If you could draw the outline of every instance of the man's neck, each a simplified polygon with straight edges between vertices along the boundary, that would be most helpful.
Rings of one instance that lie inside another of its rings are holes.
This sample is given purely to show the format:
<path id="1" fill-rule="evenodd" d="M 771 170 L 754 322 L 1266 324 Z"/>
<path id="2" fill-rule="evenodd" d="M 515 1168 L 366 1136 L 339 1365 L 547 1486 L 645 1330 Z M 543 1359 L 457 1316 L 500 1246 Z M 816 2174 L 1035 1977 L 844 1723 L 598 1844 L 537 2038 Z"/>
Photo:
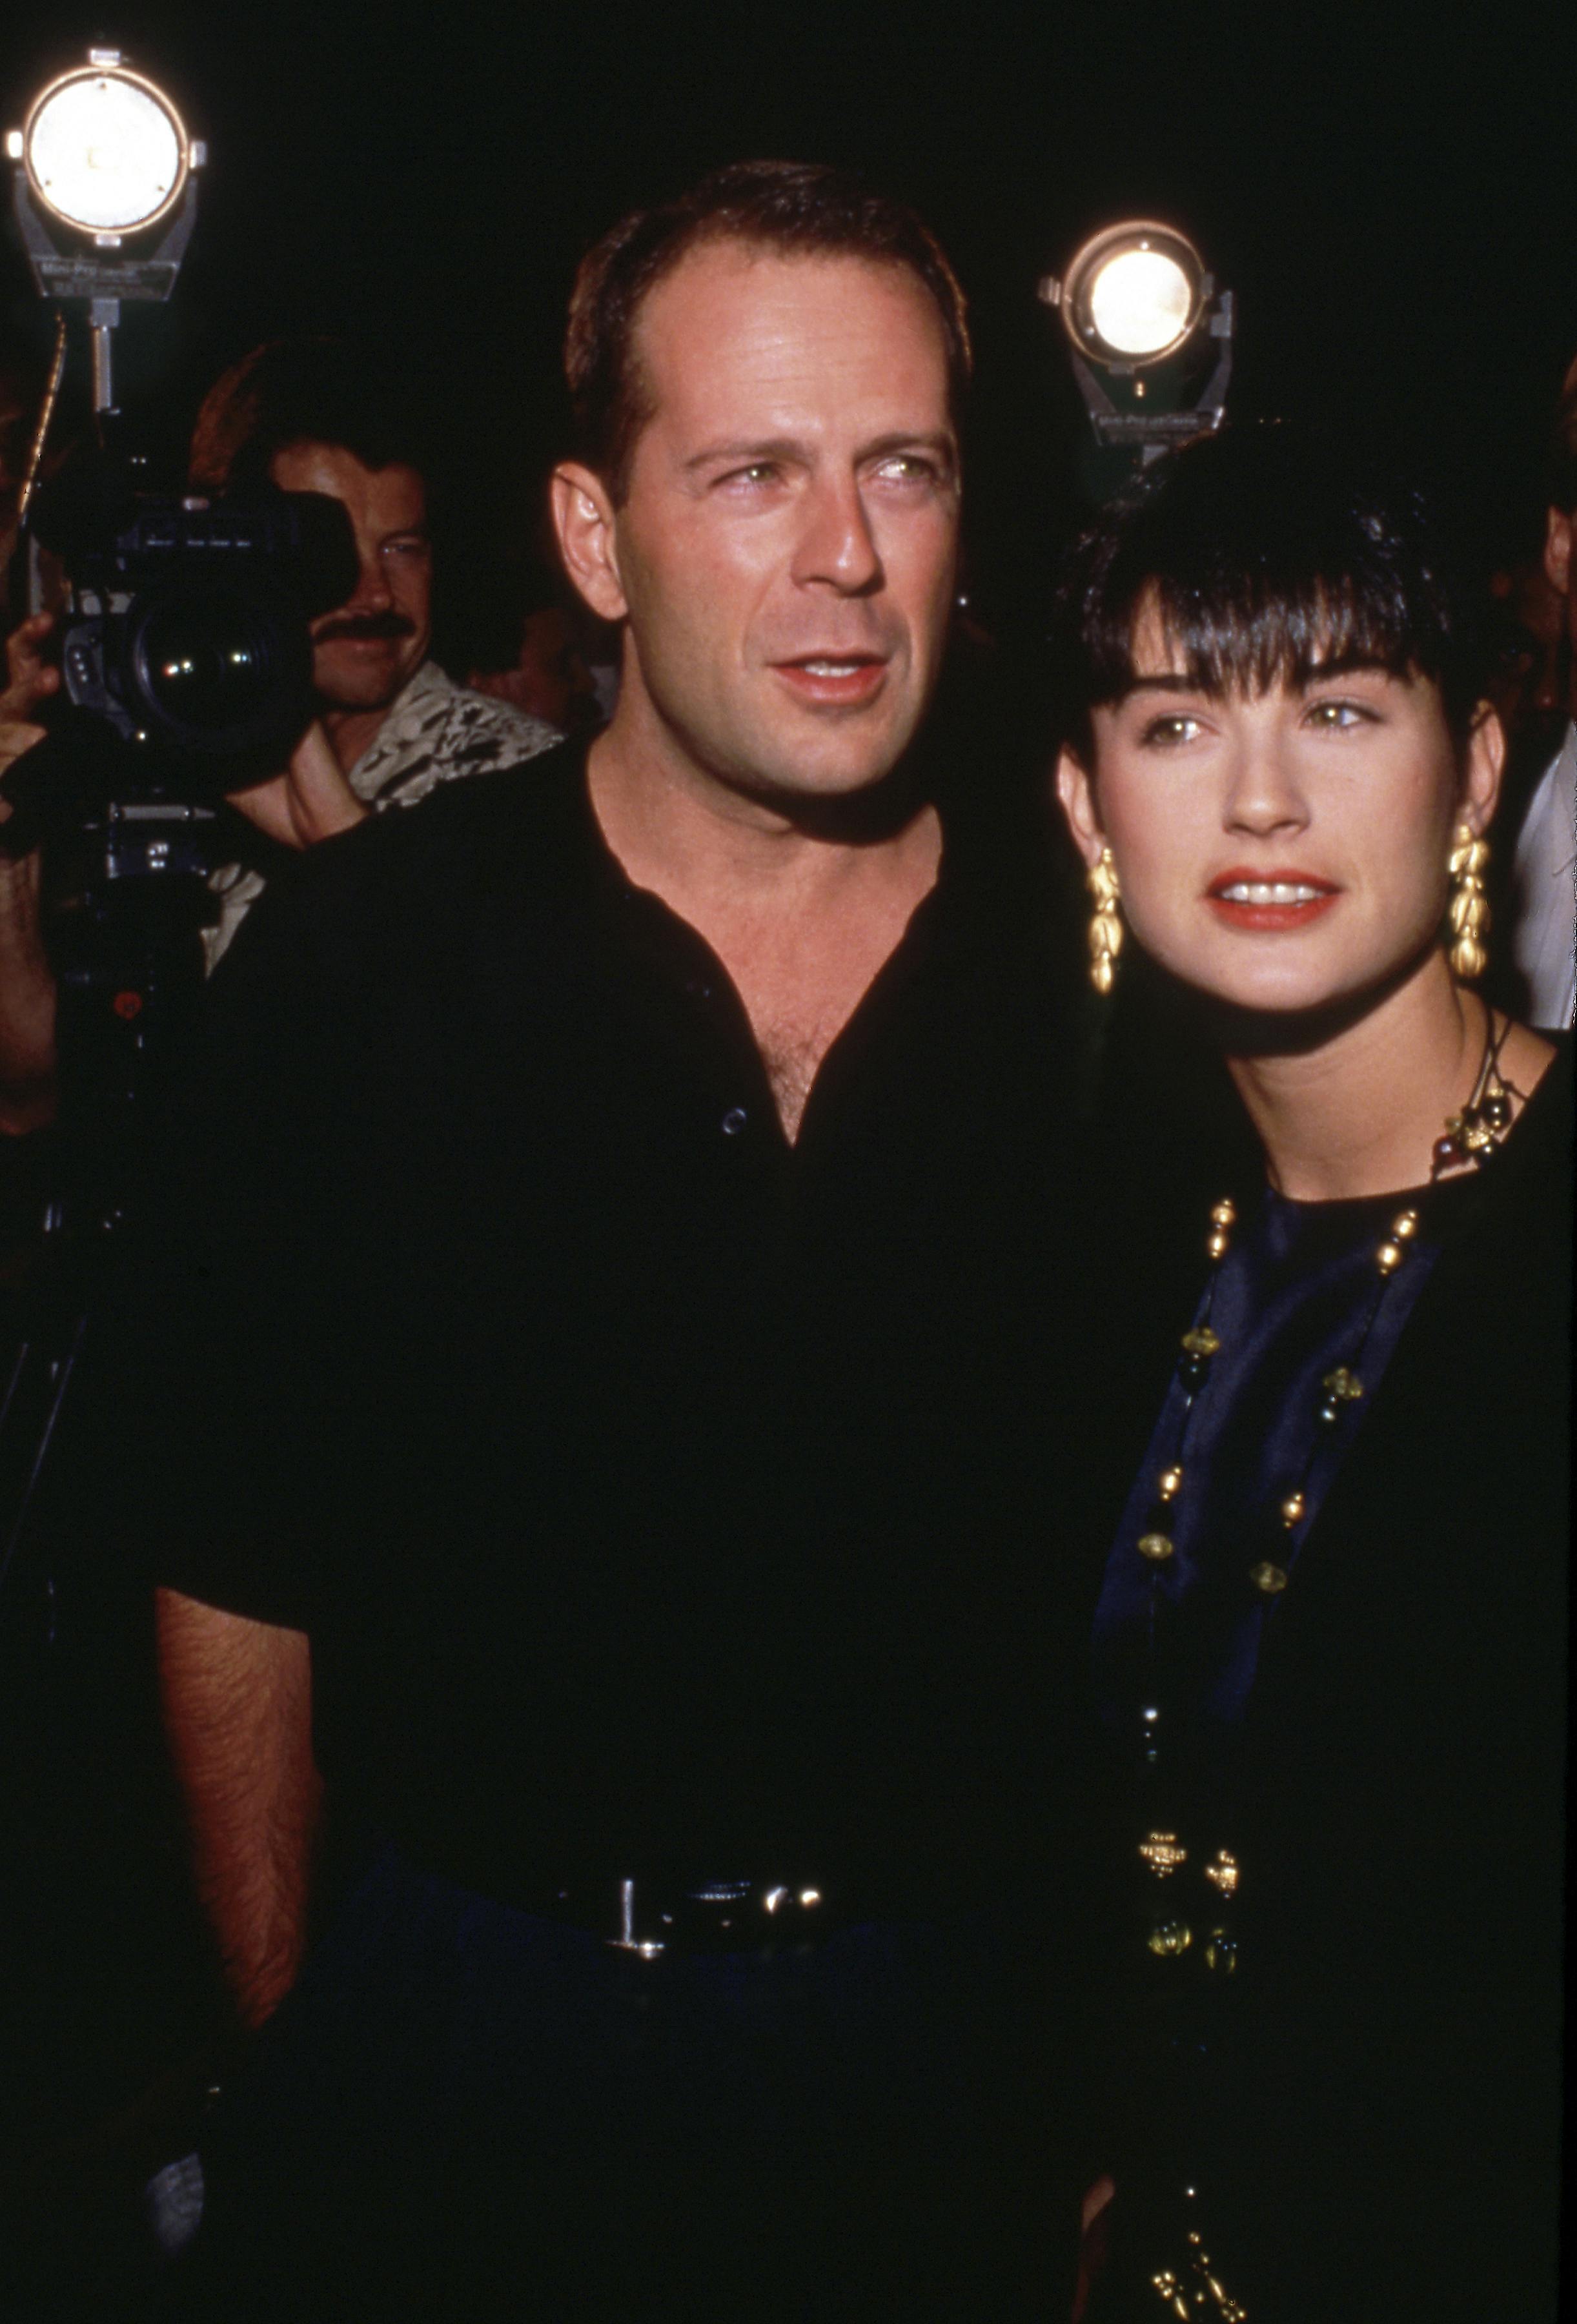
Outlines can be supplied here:
<path id="1" fill-rule="evenodd" d="M 1453 982 L 1443 954 L 1435 951 L 1376 1007 L 1302 1047 L 1228 1056 L 1228 1067 L 1264 1147 L 1272 1184 L 1289 1197 L 1309 1201 L 1352 1198 L 1408 1189 L 1427 1181 L 1434 1148 L 1449 1119 L 1471 1100 L 1485 1053 L 1489 1019 L 1483 1003 Z M 1553 1054 L 1536 1036 L 1515 1025 L 1507 1032 L 1499 1063 L 1508 1081 L 1529 1092 Z"/>
<path id="2" fill-rule="evenodd" d="M 326 709 L 321 715 L 321 723 L 340 770 L 346 776 L 372 745 L 391 713 L 392 704 L 368 709 L 341 710 Z"/>
<path id="3" fill-rule="evenodd" d="M 915 908 L 935 884 L 941 854 L 941 825 L 934 807 L 918 799 L 890 802 L 890 813 L 832 812 L 811 801 L 805 814 L 749 797 L 650 748 L 617 720 L 589 753 L 588 779 L 593 807 L 607 844 L 632 884 L 654 892 L 711 945 L 735 983 L 751 1019 L 786 1131 L 794 1138 L 819 1063 L 898 944 Z"/>

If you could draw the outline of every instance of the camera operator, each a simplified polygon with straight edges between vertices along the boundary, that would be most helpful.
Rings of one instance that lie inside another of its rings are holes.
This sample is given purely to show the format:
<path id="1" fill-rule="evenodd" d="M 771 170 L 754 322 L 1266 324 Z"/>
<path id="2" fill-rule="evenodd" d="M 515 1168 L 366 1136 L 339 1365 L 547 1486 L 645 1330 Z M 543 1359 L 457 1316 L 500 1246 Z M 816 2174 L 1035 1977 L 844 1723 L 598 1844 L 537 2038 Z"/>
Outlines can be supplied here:
<path id="1" fill-rule="evenodd" d="M 303 850 L 388 807 L 411 805 L 443 780 L 523 762 L 557 741 L 555 730 L 512 704 L 455 685 L 429 658 L 433 576 L 429 502 L 429 456 L 405 392 L 342 341 L 275 340 L 256 349 L 220 379 L 201 406 L 190 450 L 193 491 L 243 495 L 268 487 L 339 499 L 349 514 L 360 566 L 353 595 L 312 623 L 313 678 L 319 710 L 279 774 L 231 794 L 230 803 L 261 835 L 211 874 L 218 920 L 203 936 L 210 972 L 264 886 L 278 849 Z M 47 1123 L 55 1109 L 55 986 L 42 933 L 37 854 L 0 861 L 0 1131 L 19 1134 Z M 53 617 L 42 613 L 22 624 L 7 642 L 8 684 L 0 697 L 0 773 L 43 734 L 34 716 L 60 684 L 45 658 Z"/>

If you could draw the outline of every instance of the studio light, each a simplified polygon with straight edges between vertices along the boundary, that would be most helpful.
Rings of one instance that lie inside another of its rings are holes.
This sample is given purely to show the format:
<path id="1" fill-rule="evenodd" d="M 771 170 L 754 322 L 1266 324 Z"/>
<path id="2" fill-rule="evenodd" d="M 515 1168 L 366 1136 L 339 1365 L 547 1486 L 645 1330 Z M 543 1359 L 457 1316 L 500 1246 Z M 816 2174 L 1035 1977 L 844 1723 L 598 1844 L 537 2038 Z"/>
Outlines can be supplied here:
<path id="1" fill-rule="evenodd" d="M 1041 299 L 1058 309 L 1072 347 L 1073 366 L 1100 442 L 1137 451 L 1142 462 L 1155 457 L 1170 444 L 1221 424 L 1231 364 L 1232 298 L 1229 291 L 1216 298 L 1214 281 L 1194 244 L 1180 230 L 1153 220 L 1133 220 L 1096 232 L 1078 249 L 1060 277 L 1047 277 L 1039 286 Z M 1201 378 L 1213 351 L 1216 359 L 1208 382 Z"/>
<path id="2" fill-rule="evenodd" d="M 180 198 L 191 165 L 193 149 L 173 102 L 156 85 L 120 63 L 90 62 L 53 80 L 37 97 L 13 147 L 14 157 L 21 160 L 34 199 L 54 220 L 85 234 L 120 235 L 146 230 L 166 216 Z"/>
<path id="3" fill-rule="evenodd" d="M 121 318 L 121 300 L 163 301 L 170 298 L 195 221 L 195 173 L 207 159 L 204 145 L 189 137 L 177 106 L 152 79 L 130 68 L 116 50 L 93 49 L 85 63 L 50 80 L 28 107 L 23 126 L 7 133 L 6 152 L 14 163 L 13 198 L 18 226 L 40 292 L 53 300 L 87 300 L 93 358 L 95 410 L 102 415 L 114 410 L 111 336 Z"/>

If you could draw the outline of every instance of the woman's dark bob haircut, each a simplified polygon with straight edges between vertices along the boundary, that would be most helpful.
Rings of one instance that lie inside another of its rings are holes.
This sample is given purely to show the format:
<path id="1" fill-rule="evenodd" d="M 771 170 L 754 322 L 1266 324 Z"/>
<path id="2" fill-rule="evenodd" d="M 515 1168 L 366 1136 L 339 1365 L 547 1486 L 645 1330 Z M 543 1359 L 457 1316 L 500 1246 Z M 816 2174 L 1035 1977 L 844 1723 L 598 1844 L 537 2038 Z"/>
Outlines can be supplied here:
<path id="1" fill-rule="evenodd" d="M 1234 428 L 1193 441 L 1157 462 L 1128 495 L 1106 507 L 1073 551 L 1058 593 L 1054 636 L 1061 740 L 1088 769 L 1094 765 L 1091 712 L 1119 701 L 1133 685 L 1135 633 L 1148 611 L 1158 612 L 1174 668 L 1210 695 L 1256 694 L 1282 684 L 1301 687 L 1316 670 L 1367 666 L 1434 681 L 1457 747 L 1463 745 L 1484 692 L 1487 669 L 1476 595 L 1427 492 L 1378 455 L 1290 423 Z"/>

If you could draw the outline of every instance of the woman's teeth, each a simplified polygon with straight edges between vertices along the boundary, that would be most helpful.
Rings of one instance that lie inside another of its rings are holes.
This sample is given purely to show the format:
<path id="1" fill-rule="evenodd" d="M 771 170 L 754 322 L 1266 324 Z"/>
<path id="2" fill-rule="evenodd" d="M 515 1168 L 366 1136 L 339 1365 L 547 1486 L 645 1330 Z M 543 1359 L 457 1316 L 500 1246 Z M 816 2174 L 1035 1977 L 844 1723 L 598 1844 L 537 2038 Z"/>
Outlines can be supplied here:
<path id="1" fill-rule="evenodd" d="M 1259 906 L 1286 906 L 1320 900 L 1330 890 L 1299 883 L 1275 881 L 1235 882 L 1216 891 L 1224 900 Z"/>

